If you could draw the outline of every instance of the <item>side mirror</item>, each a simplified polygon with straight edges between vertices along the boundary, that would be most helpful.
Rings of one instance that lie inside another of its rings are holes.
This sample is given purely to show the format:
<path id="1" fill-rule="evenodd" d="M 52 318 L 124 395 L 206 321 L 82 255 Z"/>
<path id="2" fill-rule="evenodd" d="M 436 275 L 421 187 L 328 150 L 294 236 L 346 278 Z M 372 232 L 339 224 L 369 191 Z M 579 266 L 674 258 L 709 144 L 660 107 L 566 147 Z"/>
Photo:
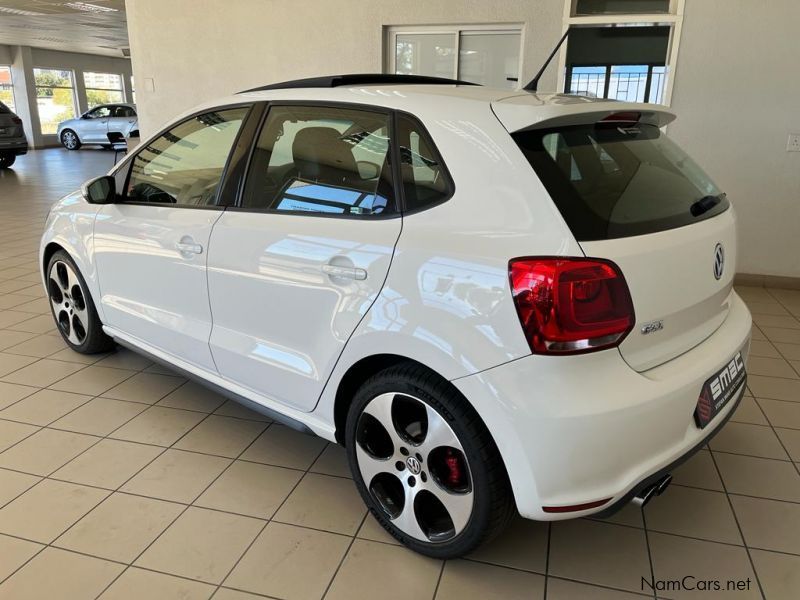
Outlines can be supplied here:
<path id="1" fill-rule="evenodd" d="M 86 182 L 81 189 L 84 199 L 91 204 L 109 204 L 114 202 L 116 197 L 115 180 L 112 176 L 101 176 Z"/>

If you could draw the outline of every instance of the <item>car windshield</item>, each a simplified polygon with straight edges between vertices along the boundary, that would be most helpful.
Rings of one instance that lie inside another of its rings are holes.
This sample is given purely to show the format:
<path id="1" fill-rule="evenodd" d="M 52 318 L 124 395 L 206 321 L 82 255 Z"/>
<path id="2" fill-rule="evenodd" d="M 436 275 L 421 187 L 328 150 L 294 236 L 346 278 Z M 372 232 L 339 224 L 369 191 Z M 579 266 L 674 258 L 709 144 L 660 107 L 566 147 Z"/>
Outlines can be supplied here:
<path id="1" fill-rule="evenodd" d="M 729 206 L 727 199 L 693 160 L 655 126 L 635 123 L 597 123 L 542 130 L 530 130 L 514 133 L 513 137 L 545 186 L 578 241 L 609 239 L 646 234 L 687 225 L 723 213 Z"/>

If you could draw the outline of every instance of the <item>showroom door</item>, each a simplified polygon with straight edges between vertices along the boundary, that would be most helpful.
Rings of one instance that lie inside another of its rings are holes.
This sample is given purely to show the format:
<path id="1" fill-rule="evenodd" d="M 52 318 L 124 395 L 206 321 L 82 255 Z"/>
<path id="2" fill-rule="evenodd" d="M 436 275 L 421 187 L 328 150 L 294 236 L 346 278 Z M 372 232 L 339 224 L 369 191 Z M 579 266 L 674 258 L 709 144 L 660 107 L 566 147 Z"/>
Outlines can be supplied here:
<path id="1" fill-rule="evenodd" d="M 208 262 L 209 290 L 214 322 L 210 346 L 220 374 L 270 399 L 304 410 L 312 410 L 328 377 L 349 338 L 382 289 L 402 223 L 395 204 L 389 164 L 389 113 L 359 109 L 297 105 L 271 106 L 253 153 L 246 185 L 238 206 L 227 209 L 213 229 Z"/>
<path id="2" fill-rule="evenodd" d="M 204 369 L 215 371 L 208 344 L 211 328 L 206 267 L 211 228 L 223 212 L 217 205 L 218 190 L 231 149 L 249 107 L 233 107 L 195 116 L 174 127 L 140 149 L 130 163 L 130 175 L 120 200 L 101 209 L 95 222 L 94 245 L 105 324 Z"/>

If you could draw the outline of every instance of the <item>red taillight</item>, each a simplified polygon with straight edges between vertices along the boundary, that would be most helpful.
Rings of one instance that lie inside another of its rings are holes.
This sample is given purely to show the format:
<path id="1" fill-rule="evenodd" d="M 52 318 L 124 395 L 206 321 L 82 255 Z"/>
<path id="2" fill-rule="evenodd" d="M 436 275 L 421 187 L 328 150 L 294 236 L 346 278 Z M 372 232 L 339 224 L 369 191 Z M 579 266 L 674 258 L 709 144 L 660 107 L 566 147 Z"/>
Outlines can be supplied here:
<path id="1" fill-rule="evenodd" d="M 618 345 L 631 330 L 635 321 L 633 307 L 628 287 L 618 267 L 613 262 L 596 259 L 560 258 L 523 258 L 510 261 L 509 268 L 512 293 L 519 317 L 532 351 L 536 353 L 555 354 L 586 352 Z"/>
<path id="2" fill-rule="evenodd" d="M 12 117 L 12 123 L 13 123 L 17 125 L 21 125 L 22 124 L 22 120 L 18 117 L 14 116 L 16 117 Z"/>
<path id="3" fill-rule="evenodd" d="M 542 508 L 545 513 L 558 513 L 577 512 L 599 507 L 609 502 L 612 498 L 605 499 L 576 505 L 556 506 L 543 506 Z"/>

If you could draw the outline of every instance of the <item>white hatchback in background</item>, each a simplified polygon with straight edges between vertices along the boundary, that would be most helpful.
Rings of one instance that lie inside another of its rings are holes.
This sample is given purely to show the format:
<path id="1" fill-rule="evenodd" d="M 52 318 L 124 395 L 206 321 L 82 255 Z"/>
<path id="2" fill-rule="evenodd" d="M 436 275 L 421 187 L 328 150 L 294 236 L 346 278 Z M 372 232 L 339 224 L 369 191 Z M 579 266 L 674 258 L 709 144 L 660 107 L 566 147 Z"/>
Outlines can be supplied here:
<path id="1" fill-rule="evenodd" d="M 449 557 L 465 554 L 501 530 L 517 509 L 526 518 L 548 520 L 610 513 L 631 501 L 645 502 L 665 489 L 671 469 L 703 445 L 732 414 L 743 392 L 751 318 L 732 286 L 736 259 L 735 216 L 727 198 L 660 129 L 675 117 L 664 107 L 494 89 L 422 77 L 354 75 L 279 84 L 243 93 L 193 110 L 145 142 L 110 173 L 55 203 L 40 246 L 43 275 L 58 328 L 78 352 L 97 352 L 120 342 L 290 426 L 345 444 L 356 485 L 372 513 L 401 543 L 430 556 Z"/>
<path id="2" fill-rule="evenodd" d="M 61 122 L 58 126 L 57 133 L 59 141 L 67 150 L 76 150 L 85 144 L 97 144 L 110 148 L 112 143 L 108 134 L 116 134 L 125 138 L 133 136 L 138 138 L 138 119 L 135 106 L 131 104 L 119 103 L 101 105 L 91 109 L 79 117 Z"/>

